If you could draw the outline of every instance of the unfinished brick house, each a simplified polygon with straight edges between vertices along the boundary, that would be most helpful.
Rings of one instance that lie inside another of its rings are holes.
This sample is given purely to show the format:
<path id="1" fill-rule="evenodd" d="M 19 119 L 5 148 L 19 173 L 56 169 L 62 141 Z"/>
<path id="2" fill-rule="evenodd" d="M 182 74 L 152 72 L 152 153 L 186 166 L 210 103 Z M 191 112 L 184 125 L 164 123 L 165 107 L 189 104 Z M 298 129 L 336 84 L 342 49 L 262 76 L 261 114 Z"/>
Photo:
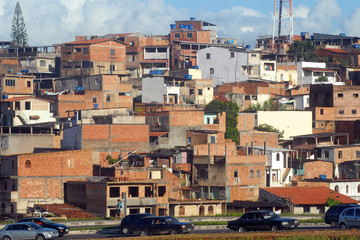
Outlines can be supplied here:
<path id="1" fill-rule="evenodd" d="M 96 38 L 94 39 L 64 43 L 61 49 L 60 77 L 81 77 L 98 74 L 123 74 L 126 70 L 126 48 L 125 44 L 112 38 Z"/>
<path id="2" fill-rule="evenodd" d="M 39 97 L 50 100 L 54 102 L 54 115 L 61 120 L 65 120 L 69 117 L 72 117 L 73 110 L 100 109 L 121 108 L 125 108 L 132 110 L 133 106 L 132 89 L 132 85 L 127 82 L 123 82 L 118 75 L 103 74 L 99 75 L 90 76 L 78 79 L 59 79 L 52 83 L 53 87 L 53 93 L 49 92 L 41 93 Z"/>
<path id="3" fill-rule="evenodd" d="M 129 152 L 140 149 L 145 150 L 149 149 L 149 126 L 145 122 L 145 118 L 142 116 L 129 115 L 126 109 L 121 110 L 119 109 L 96 109 L 92 110 L 76 111 L 75 117 L 72 119 L 72 123 L 64 129 L 62 147 L 66 149 L 93 149 L 105 152 L 122 151 Z M 82 122 L 81 112 L 84 112 L 84 119 Z"/>
<path id="4" fill-rule="evenodd" d="M 177 21 L 173 24 L 170 25 L 170 42 L 172 49 L 171 69 L 184 69 L 196 65 L 196 52 L 201 49 L 211 45 L 211 44 L 216 43 L 217 38 L 217 34 L 216 25 L 211 23 L 199 20 L 195 20 L 195 18 L 191 18 L 190 20 Z"/>
<path id="5" fill-rule="evenodd" d="M 5 98 L 13 97 L 26 96 L 33 95 L 33 91 L 34 87 L 33 84 L 34 76 L 27 75 L 7 74 L 2 74 L 4 75 L 0 75 L 0 82 L 1 86 L 0 93 L 2 95 L 2 99 L 7 99 Z"/>
<path id="6" fill-rule="evenodd" d="M 1 197 L 0 204 L 2 213 L 26 213 L 28 207 L 33 207 L 34 204 L 41 204 L 64 203 L 64 183 L 71 180 L 84 180 L 92 175 L 93 168 L 92 163 L 92 150 L 73 150 L 71 151 L 53 151 L 34 154 L 24 154 L 1 156 L 1 176 L 0 180 L 1 192 Z"/>
<path id="7" fill-rule="evenodd" d="M 353 143 L 355 140 L 360 138 L 360 130 L 358 121 L 360 112 L 359 106 L 360 102 L 360 86 L 353 85 L 349 86 L 341 86 L 325 84 L 326 85 L 312 85 L 310 88 L 310 110 L 313 110 L 314 133 L 327 132 L 345 133 L 349 134 L 349 143 Z"/>

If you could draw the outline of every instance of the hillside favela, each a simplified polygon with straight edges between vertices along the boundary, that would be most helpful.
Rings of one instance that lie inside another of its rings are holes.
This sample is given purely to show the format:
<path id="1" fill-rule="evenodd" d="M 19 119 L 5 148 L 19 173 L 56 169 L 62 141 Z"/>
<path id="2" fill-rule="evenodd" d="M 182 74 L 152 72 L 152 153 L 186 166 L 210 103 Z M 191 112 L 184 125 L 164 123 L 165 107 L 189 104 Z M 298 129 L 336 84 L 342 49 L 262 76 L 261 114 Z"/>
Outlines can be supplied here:
<path id="1" fill-rule="evenodd" d="M 293 32 L 292 0 L 275 0 L 273 22 L 269 26 L 272 35 L 259 36 L 249 45 L 238 39 L 221 36 L 216 22 L 191 17 L 168 22 L 168 32 L 163 35 L 155 33 L 145 34 L 140 32 L 76 35 L 66 42 L 32 46 L 22 14 L 28 10 L 18 3 L 13 4 L 14 19 L 8 23 L 12 30 L 8 39 L 0 39 L 0 226 L 0 240 L 31 239 L 39 240 L 56 238 L 75 239 L 133 237 L 162 234 L 197 234 L 193 239 L 241 239 L 250 231 L 264 230 L 270 234 L 286 234 L 320 230 L 322 235 L 330 233 L 350 239 L 358 239 L 343 229 L 360 227 L 360 133 L 360 38 L 343 33 Z M 12 230 L 18 230 L 28 223 L 27 232 L 36 232 L 29 238 L 18 238 Z M 334 207 L 341 208 L 333 218 L 327 218 L 327 214 L 335 211 Z M 53 221 L 56 227 L 47 226 L 46 219 Z M 48 228 L 53 235 L 42 233 Z"/>

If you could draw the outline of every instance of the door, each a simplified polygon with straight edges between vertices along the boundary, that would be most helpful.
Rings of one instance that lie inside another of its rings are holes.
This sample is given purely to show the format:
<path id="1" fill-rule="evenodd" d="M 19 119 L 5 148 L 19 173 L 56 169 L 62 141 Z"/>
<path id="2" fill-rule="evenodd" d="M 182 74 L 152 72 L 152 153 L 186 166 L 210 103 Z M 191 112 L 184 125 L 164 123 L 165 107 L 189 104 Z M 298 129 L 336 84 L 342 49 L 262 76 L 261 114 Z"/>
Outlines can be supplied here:
<path id="1" fill-rule="evenodd" d="M 344 221 L 349 228 L 350 228 L 354 227 L 355 215 L 354 216 L 355 210 L 354 208 L 351 208 L 347 210 L 346 211 L 344 214 Z"/>
<path id="2" fill-rule="evenodd" d="M 360 208 L 355 208 L 355 212 L 354 223 L 354 227 L 355 227 L 359 228 L 360 226 Z"/>

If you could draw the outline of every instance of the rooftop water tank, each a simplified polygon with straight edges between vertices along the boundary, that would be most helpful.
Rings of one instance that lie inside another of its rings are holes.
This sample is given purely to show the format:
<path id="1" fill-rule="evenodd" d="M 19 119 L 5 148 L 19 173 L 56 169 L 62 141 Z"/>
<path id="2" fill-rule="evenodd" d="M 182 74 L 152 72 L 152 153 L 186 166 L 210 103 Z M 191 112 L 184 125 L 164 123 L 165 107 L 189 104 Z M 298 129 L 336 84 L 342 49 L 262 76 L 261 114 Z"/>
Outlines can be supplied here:
<path id="1" fill-rule="evenodd" d="M 234 44 L 234 40 L 227 40 L 227 43 L 230 44 Z"/>
<path id="2" fill-rule="evenodd" d="M 182 24 L 178 26 L 183 29 L 187 28 L 188 27 L 184 24 Z"/>
<path id="3" fill-rule="evenodd" d="M 251 45 L 246 45 L 245 47 L 246 49 L 250 49 L 251 47 Z"/>
<path id="4" fill-rule="evenodd" d="M 172 29 L 176 29 L 176 24 L 170 24 L 170 28 Z"/>
<path id="5" fill-rule="evenodd" d="M 199 69 L 199 66 L 192 66 L 193 69 Z"/>
<path id="6" fill-rule="evenodd" d="M 193 21 L 195 20 L 195 17 L 190 17 L 190 20 Z"/>
<path id="7" fill-rule="evenodd" d="M 186 74 L 185 77 L 185 79 L 191 80 L 192 79 L 192 75 L 188 74 Z"/>
<path id="8" fill-rule="evenodd" d="M 191 24 L 189 24 L 188 27 L 189 30 L 191 30 L 195 27 Z"/>
<path id="9" fill-rule="evenodd" d="M 340 33 L 339 36 L 346 36 L 346 34 L 344 33 Z"/>
<path id="10" fill-rule="evenodd" d="M 360 45 L 359 44 L 355 44 L 354 43 L 353 48 L 360 48 Z"/>

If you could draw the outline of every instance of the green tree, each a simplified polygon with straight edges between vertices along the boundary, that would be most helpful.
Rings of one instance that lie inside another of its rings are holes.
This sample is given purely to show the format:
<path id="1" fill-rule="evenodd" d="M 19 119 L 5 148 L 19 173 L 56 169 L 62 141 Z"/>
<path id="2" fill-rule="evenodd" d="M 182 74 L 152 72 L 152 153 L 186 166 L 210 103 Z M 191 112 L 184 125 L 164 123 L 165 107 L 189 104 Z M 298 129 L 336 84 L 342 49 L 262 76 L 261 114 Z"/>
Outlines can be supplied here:
<path id="1" fill-rule="evenodd" d="M 18 44 L 16 45 L 23 47 L 23 46 L 27 46 L 28 42 L 28 40 L 26 28 L 22 13 L 22 11 L 19 2 L 17 2 L 16 5 L 13 18 L 12 20 L 11 35 L 10 33 L 11 40 L 16 43 Z"/>
<path id="2" fill-rule="evenodd" d="M 312 61 L 316 60 L 316 55 L 314 54 L 315 48 L 312 43 L 311 41 L 295 41 L 290 47 L 288 54 L 298 61 L 299 61 L 302 59 L 305 61 Z"/>
<path id="3" fill-rule="evenodd" d="M 205 112 L 226 112 L 226 130 L 225 137 L 226 139 L 230 139 L 238 144 L 239 144 L 239 132 L 237 128 L 237 122 L 238 124 L 237 118 L 239 110 L 239 108 L 236 103 L 230 101 L 222 102 L 218 100 L 214 100 L 207 104 L 205 108 Z"/>
<path id="4" fill-rule="evenodd" d="M 331 194 L 327 199 L 327 200 L 325 204 L 326 206 L 330 207 L 334 205 L 342 204 L 342 202 L 336 198 L 338 198 L 338 196 L 332 196 L 332 191 Z"/>
<path id="5" fill-rule="evenodd" d="M 328 82 L 328 78 L 324 76 L 320 76 L 319 78 L 318 76 L 317 82 Z"/>
<path id="6" fill-rule="evenodd" d="M 271 99 L 269 99 L 266 101 L 261 105 L 259 102 L 254 105 L 252 104 L 248 107 L 250 108 L 245 109 L 244 112 L 249 112 L 266 111 L 275 111 L 277 110 L 277 106 L 275 101 Z"/>

